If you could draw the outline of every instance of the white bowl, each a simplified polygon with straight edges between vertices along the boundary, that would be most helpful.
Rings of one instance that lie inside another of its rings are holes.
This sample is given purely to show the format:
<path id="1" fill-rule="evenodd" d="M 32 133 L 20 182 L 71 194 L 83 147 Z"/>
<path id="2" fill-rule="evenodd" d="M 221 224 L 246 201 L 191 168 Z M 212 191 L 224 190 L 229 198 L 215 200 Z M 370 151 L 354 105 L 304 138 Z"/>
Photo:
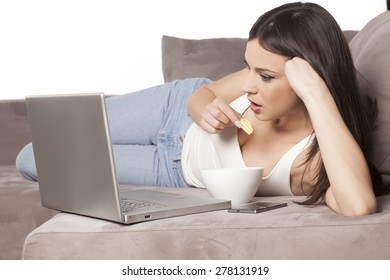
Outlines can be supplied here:
<path id="1" fill-rule="evenodd" d="M 252 200 L 262 181 L 262 177 L 264 169 L 261 167 L 247 167 L 243 168 L 229 168 L 207 169 L 201 170 L 203 181 L 207 189 L 213 197 L 221 199 L 230 200 L 233 205 L 246 203 Z"/>

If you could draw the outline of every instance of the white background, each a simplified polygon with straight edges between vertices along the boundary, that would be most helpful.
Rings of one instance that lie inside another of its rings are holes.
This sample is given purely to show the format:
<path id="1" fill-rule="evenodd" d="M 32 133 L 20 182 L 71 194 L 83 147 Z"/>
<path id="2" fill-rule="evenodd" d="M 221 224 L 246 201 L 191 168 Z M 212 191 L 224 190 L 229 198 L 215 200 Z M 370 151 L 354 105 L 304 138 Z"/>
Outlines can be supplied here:
<path id="1" fill-rule="evenodd" d="M 124 0 L 0 0 L 0 99 L 23 98 L 29 94 L 92 92 L 104 92 L 108 94 L 120 94 L 163 83 L 161 64 L 161 38 L 164 34 L 183 38 L 196 39 L 219 37 L 239 37 L 246 38 L 249 30 L 260 14 L 281 4 L 292 1 L 236 0 L 145 0 L 140 1 Z M 328 9 L 338 22 L 343 30 L 352 29 L 360 29 L 371 19 L 386 9 L 386 0 L 317 0 L 316 2 Z"/>

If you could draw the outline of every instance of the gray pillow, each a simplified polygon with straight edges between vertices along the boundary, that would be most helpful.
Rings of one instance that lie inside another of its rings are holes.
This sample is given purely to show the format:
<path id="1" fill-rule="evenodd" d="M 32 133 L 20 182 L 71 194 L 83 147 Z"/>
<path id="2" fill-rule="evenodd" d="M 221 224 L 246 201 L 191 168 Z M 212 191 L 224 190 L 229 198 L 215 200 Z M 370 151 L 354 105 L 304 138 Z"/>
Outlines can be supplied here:
<path id="1" fill-rule="evenodd" d="M 238 71 L 246 67 L 245 63 L 243 62 L 247 39 L 237 38 L 221 38 L 194 40 L 177 38 L 168 36 L 162 36 L 162 64 L 164 81 L 169 82 L 178 79 L 201 77 L 205 77 L 212 80 L 216 80 L 230 74 Z"/>
<path id="2" fill-rule="evenodd" d="M 245 63 L 243 62 L 247 39 L 241 38 L 222 38 L 200 39 L 199 40 L 178 38 L 164 35 L 162 38 L 162 66 L 164 81 L 169 82 L 177 79 L 181 79 L 199 77 L 205 77 L 212 80 L 216 80 L 230 74 L 238 71 L 246 67 Z M 347 41 L 351 40 L 357 32 L 353 30 L 344 31 Z"/>
<path id="3" fill-rule="evenodd" d="M 377 101 L 379 109 L 379 114 L 377 124 L 378 126 L 374 134 L 374 163 L 379 169 L 383 176 L 385 183 L 390 184 L 390 11 L 386 11 L 373 19 L 351 40 L 350 47 L 354 60 L 356 69 L 360 73 L 359 78 L 360 85 L 364 93 L 368 93 L 373 94 Z"/>

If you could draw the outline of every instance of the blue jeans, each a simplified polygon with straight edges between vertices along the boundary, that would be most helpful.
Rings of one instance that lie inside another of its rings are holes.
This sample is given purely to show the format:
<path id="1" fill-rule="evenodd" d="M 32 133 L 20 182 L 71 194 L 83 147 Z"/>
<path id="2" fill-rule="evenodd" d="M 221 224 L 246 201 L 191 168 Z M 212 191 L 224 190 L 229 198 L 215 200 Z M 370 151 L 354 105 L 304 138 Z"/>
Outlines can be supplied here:
<path id="1" fill-rule="evenodd" d="M 208 79 L 187 79 L 180 80 L 128 94 L 111 97 L 106 99 L 107 111 L 118 183 L 123 184 L 146 185 L 174 187 L 186 187 L 181 166 L 181 156 L 183 141 L 188 128 L 193 122 L 187 111 L 187 99 L 198 88 L 210 82 Z M 31 180 L 38 180 L 36 170 L 31 142 L 21 150 L 15 164 L 22 175 Z"/>

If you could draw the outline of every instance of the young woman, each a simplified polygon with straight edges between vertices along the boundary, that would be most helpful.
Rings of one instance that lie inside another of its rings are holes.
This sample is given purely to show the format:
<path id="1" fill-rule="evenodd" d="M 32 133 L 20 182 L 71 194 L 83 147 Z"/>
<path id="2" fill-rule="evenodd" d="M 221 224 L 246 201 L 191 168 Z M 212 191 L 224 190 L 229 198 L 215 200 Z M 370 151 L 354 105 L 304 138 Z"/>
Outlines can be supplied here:
<path id="1" fill-rule="evenodd" d="M 313 205 L 324 202 L 336 213 L 353 216 L 370 214 L 376 212 L 376 201 L 372 183 L 381 179 L 370 165 L 371 149 L 371 134 L 374 118 L 366 113 L 375 111 L 359 92 L 353 63 L 347 43 L 339 26 L 330 14 L 318 5 L 310 3 L 291 3 L 276 8 L 262 15 L 251 29 L 244 58 L 247 68 L 215 82 L 204 79 L 192 79 L 177 81 L 138 92 L 106 99 L 118 178 L 120 183 L 182 187 L 189 186 L 204 187 L 199 168 L 238 166 L 264 166 L 264 177 L 261 189 L 262 195 L 305 195 L 309 198 L 303 204 Z M 31 179 L 37 179 L 31 148 L 30 144 L 18 155 L 17 166 L 23 175 Z M 250 120 L 254 132 L 248 136 L 240 127 L 240 118 Z"/>

